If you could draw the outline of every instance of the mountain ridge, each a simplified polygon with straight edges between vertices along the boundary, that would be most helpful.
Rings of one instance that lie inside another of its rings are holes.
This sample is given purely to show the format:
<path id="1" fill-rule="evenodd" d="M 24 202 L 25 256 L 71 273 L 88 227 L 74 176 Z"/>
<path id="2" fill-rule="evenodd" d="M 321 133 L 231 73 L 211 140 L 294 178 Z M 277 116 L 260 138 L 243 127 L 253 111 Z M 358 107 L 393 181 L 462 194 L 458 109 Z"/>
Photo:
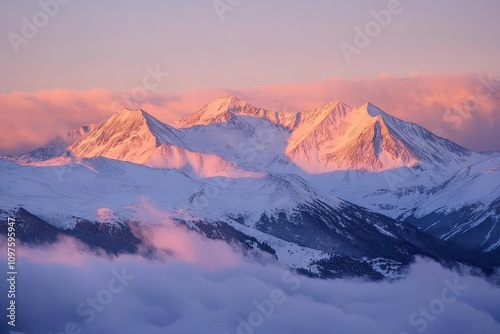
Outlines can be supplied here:
<path id="1" fill-rule="evenodd" d="M 37 155 L 30 161 L 30 154 L 19 157 L 16 162 L 42 167 L 67 164 L 73 159 L 89 159 L 100 158 L 113 159 L 157 169 L 180 171 L 202 185 L 202 189 L 189 197 L 198 203 L 210 201 L 211 195 L 203 187 L 212 187 L 212 192 L 226 200 L 227 204 L 216 202 L 205 213 L 213 220 L 244 216 L 247 224 L 256 224 L 264 212 L 272 217 L 266 208 L 274 201 L 295 203 L 304 207 L 305 211 L 289 206 L 280 207 L 274 219 L 283 214 L 291 220 L 301 221 L 299 216 L 315 216 L 311 214 L 319 206 L 304 204 L 308 201 L 298 195 L 305 192 L 306 197 L 319 198 L 315 190 L 328 195 L 324 202 L 334 206 L 335 198 L 386 216 L 398 221 L 410 223 L 441 239 L 452 239 L 460 244 L 473 240 L 468 248 L 491 252 L 500 249 L 500 244 L 497 240 L 496 202 L 485 203 L 486 194 L 494 199 L 500 188 L 494 189 L 491 195 L 485 193 L 489 188 L 476 186 L 473 201 L 481 203 L 471 209 L 465 188 L 472 183 L 455 175 L 462 169 L 482 162 L 496 155 L 472 152 L 446 139 L 436 136 L 419 125 L 407 122 L 392 116 L 369 102 L 354 108 L 340 101 L 334 101 L 311 110 L 298 112 L 275 112 L 256 107 L 231 95 L 226 95 L 214 100 L 186 118 L 183 124 L 177 127 L 163 123 L 141 109 L 121 109 L 104 122 L 84 133 L 61 153 L 62 142 L 57 151 L 62 158 L 54 157 L 54 153 Z M 429 213 L 422 208 L 438 200 L 451 208 L 446 210 L 435 208 Z M 479 227 L 466 220 L 456 220 L 456 212 L 465 212 L 477 222 Z M 478 170 L 476 178 L 485 178 L 487 171 Z M 300 214 L 290 217 L 287 210 L 299 210 Z M 438 222 L 445 230 L 428 227 Z M 302 179 L 308 186 L 302 186 L 295 177 Z M 451 207 L 451 199 L 461 207 Z M 458 183 L 459 191 L 450 188 Z M 227 180 L 214 187 L 212 183 Z M 366 212 L 359 215 L 369 216 Z"/>

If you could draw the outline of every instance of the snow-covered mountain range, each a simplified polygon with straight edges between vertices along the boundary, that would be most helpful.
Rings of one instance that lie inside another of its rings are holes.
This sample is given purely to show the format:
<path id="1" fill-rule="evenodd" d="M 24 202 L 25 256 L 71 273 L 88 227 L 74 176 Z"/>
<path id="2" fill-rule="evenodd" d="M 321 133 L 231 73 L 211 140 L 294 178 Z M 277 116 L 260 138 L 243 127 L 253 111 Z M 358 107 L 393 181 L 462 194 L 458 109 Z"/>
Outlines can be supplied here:
<path id="1" fill-rule="evenodd" d="M 38 149 L 18 156 L 0 159 L 0 180 L 2 187 L 0 215 L 18 215 L 19 219 L 34 220 L 68 234 L 87 225 L 112 224 L 126 231 L 129 223 L 155 224 L 165 218 L 210 237 L 238 243 L 245 249 L 260 249 L 284 264 L 312 275 L 331 277 L 346 275 L 365 275 L 375 278 L 399 276 L 415 254 L 428 256 L 448 264 L 462 262 L 484 267 L 498 265 L 500 252 L 500 154 L 472 152 L 417 125 L 395 118 L 369 103 L 355 108 L 338 101 L 305 112 L 275 112 L 256 107 L 233 96 L 225 95 L 211 102 L 197 112 L 170 125 L 161 122 L 143 110 L 121 109 L 102 124 L 83 127 Z M 73 232 L 90 244 L 94 239 L 79 232 Z"/>

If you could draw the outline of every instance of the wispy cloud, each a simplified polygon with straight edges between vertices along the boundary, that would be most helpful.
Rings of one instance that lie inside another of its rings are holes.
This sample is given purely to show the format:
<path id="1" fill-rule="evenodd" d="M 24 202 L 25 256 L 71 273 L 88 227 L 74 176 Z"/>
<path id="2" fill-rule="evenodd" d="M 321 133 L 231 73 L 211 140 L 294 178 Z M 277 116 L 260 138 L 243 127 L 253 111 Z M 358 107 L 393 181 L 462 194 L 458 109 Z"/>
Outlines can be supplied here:
<path id="1" fill-rule="evenodd" d="M 405 77 L 382 75 L 374 79 L 347 80 L 334 77 L 317 82 L 288 84 L 224 90 L 213 88 L 190 90 L 179 93 L 160 93 L 150 92 L 139 106 L 164 122 L 171 122 L 197 111 L 212 99 L 229 92 L 242 98 L 257 106 L 278 111 L 298 111 L 311 109 L 333 100 L 341 100 L 354 106 L 370 101 L 390 114 L 421 125 L 438 134 L 474 150 L 500 150 L 500 139 L 497 128 L 500 123 L 500 85 L 485 75 L 415 74 Z M 7 95 L 0 95 L 0 112 L 2 119 L 0 135 L 0 154 L 18 153 L 40 146 L 53 137 L 86 123 L 96 123 L 104 121 L 123 103 L 122 92 L 113 92 L 100 89 L 82 91 L 66 90 L 50 90 L 33 93 L 17 92 Z"/>

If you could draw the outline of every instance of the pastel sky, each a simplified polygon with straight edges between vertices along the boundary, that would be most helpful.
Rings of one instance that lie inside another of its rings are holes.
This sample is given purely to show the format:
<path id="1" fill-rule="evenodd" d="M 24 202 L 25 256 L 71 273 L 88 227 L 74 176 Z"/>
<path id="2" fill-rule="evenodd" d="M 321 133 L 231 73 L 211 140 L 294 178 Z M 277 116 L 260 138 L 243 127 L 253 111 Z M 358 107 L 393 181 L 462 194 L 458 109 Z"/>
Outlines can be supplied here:
<path id="1" fill-rule="evenodd" d="M 40 3 L 53 3 L 57 0 L 3 1 L 0 5 L 0 93 L 60 88 L 126 90 L 139 84 L 146 73 L 145 67 L 158 65 L 170 75 L 155 90 L 167 92 L 203 87 L 242 87 L 303 81 L 313 81 L 335 76 L 348 79 L 374 77 L 381 73 L 401 76 L 416 72 L 487 73 L 500 74 L 500 45 L 498 41 L 500 30 L 500 2 L 493 0 L 466 1 L 462 0 L 400 0 L 399 13 L 391 16 L 391 22 L 372 38 L 369 44 L 347 62 L 339 46 L 343 42 L 354 44 L 355 27 L 363 28 L 374 19 L 370 11 L 386 10 L 391 0 L 353 1 L 315 0 L 279 0 L 273 1 L 251 0 L 136 1 L 60 0 L 58 12 L 15 52 L 8 37 L 10 32 L 22 36 L 23 16 L 32 23 L 36 19 L 43 24 L 43 16 L 36 16 L 41 9 Z M 219 16 L 213 3 L 237 4 Z"/>
<path id="2" fill-rule="evenodd" d="M 299 0 L 210 0 L 168 1 L 27 0 L 0 2 L 0 154 L 16 154 L 38 147 L 54 137 L 83 124 L 102 122 L 122 106 L 143 108 L 164 122 L 171 122 L 196 111 L 216 97 L 229 92 L 257 106 L 275 110 L 307 110 L 335 100 L 340 100 L 354 106 L 370 101 L 394 116 L 417 123 L 472 150 L 500 150 L 500 80 L 500 22 L 500 2 L 495 0 L 466 1 L 462 0 L 373 0 L 369 1 Z M 340 46 L 348 44 L 358 49 L 347 57 Z M 146 83 L 148 87 L 146 96 L 134 97 Z M 162 73 L 159 81 L 152 80 L 151 72 Z M 358 37 L 360 29 L 367 37 Z"/>

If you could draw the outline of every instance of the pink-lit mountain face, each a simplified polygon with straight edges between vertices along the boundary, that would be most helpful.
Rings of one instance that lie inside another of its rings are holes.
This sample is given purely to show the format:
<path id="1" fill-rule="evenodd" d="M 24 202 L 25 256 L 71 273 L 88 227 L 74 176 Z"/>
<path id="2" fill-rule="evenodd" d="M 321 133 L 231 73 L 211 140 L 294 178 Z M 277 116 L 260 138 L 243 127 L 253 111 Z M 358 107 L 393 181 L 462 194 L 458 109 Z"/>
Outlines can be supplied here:
<path id="1" fill-rule="evenodd" d="M 123 108 L 104 123 L 100 125 L 92 131 L 69 147 L 69 151 L 78 156 L 87 157 L 102 156 L 115 159 L 134 162 L 143 162 L 150 151 L 163 144 L 177 145 L 182 144 L 182 137 L 176 130 L 169 126 L 160 122 L 142 110 L 131 110 Z"/>
<path id="2" fill-rule="evenodd" d="M 89 126 L 75 132 L 68 139 L 52 141 L 43 147 L 4 164 L 15 175 L 31 175 L 34 185 L 47 168 L 66 167 L 64 176 L 68 181 L 48 187 L 56 197 L 74 188 L 85 189 L 86 195 L 98 192 L 124 194 L 116 199 L 101 195 L 95 205 L 79 206 L 83 199 L 73 195 L 66 195 L 59 199 L 69 208 L 68 217 L 75 216 L 91 221 L 121 222 L 131 220 L 154 221 L 137 202 L 147 200 L 161 209 L 163 216 L 182 221 L 209 237 L 216 235 L 231 239 L 236 234 L 253 238 L 269 247 L 278 260 L 287 265 L 308 270 L 315 267 L 319 274 L 328 276 L 328 264 L 316 268 L 318 262 L 335 254 L 355 258 L 360 266 L 366 266 L 387 278 L 399 271 L 381 273 L 375 258 L 382 258 L 399 268 L 410 260 L 412 254 L 425 254 L 455 262 L 444 242 L 432 238 L 439 237 L 452 247 L 462 247 L 491 256 L 500 251 L 500 229 L 496 227 L 500 216 L 498 212 L 500 157 L 499 153 L 474 153 L 419 126 L 396 118 L 368 103 L 354 108 L 338 101 L 304 112 L 276 112 L 256 107 L 233 96 L 225 95 L 213 101 L 191 115 L 170 125 L 161 122 L 142 110 L 121 109 L 102 124 Z M 52 207 L 41 204 L 31 207 L 32 214 L 53 218 L 53 226 L 71 228 L 74 219 L 55 214 Z M 12 190 L 10 202 L 26 194 Z M 289 254 L 300 254 L 301 261 Z M 105 212 L 107 219 L 95 212 Z M 342 261 L 347 269 L 352 265 Z"/>
<path id="3" fill-rule="evenodd" d="M 213 101 L 199 111 L 177 123 L 178 127 L 184 128 L 219 125 L 222 131 L 229 130 L 229 124 L 226 130 L 222 124 L 240 123 L 240 129 L 249 128 L 245 122 L 254 119 L 265 120 L 289 132 L 284 140 L 281 135 L 271 136 L 284 141 L 283 150 L 279 152 L 308 173 L 321 173 L 349 169 L 368 171 L 377 171 L 412 166 L 423 163 L 446 165 L 464 162 L 472 153 L 460 146 L 437 136 L 417 125 L 405 122 L 389 115 L 369 103 L 357 108 L 353 108 L 341 102 L 333 102 L 313 110 L 295 113 L 289 112 L 273 112 L 253 106 L 232 96 L 227 95 Z"/>
<path id="4" fill-rule="evenodd" d="M 471 154 L 466 149 L 434 135 L 420 126 L 402 121 L 385 113 L 369 103 L 357 108 L 352 108 L 340 102 L 334 102 L 313 110 L 300 114 L 300 121 L 291 134 L 286 153 L 288 157 L 304 170 L 311 173 L 320 173 L 351 169 L 367 171 L 378 171 L 403 167 L 411 167 L 421 163 L 438 164 L 447 164 L 464 162 Z"/>
<path id="5" fill-rule="evenodd" d="M 131 110 L 124 108 L 115 114 L 108 120 L 68 147 L 68 153 L 80 157 L 103 157 L 142 164 L 151 167 L 159 168 L 178 169 L 193 175 L 202 177 L 219 176 L 242 177 L 252 173 L 246 173 L 230 162 L 216 155 L 194 152 L 189 149 L 183 139 L 185 135 L 180 131 L 159 121 L 142 110 Z"/>
<path id="6" fill-rule="evenodd" d="M 58 138 L 47 145 L 59 148 L 46 157 L 54 157 L 68 146 L 71 154 L 81 157 L 104 157 L 143 164 L 153 163 L 166 168 L 178 168 L 195 160 L 210 160 L 210 164 L 230 164 L 231 160 L 238 160 L 238 145 L 250 137 L 259 135 L 259 130 L 267 130 L 261 136 L 259 145 L 265 146 L 261 151 L 273 151 L 274 159 L 280 161 L 288 160 L 308 173 L 321 173 L 344 170 L 378 171 L 403 167 L 410 167 L 422 163 L 441 165 L 459 164 L 467 160 L 473 153 L 447 140 L 434 135 L 418 125 L 404 122 L 385 113 L 369 103 L 357 108 L 352 108 L 341 102 L 333 102 L 316 109 L 304 112 L 273 112 L 259 108 L 230 95 L 226 95 L 213 101 L 194 114 L 175 123 L 175 127 L 162 123 L 143 110 L 131 110 L 124 108 L 116 113 L 103 124 L 82 127 L 69 134 L 67 139 Z M 169 160 L 185 161 L 170 165 L 161 163 L 159 156 L 165 154 L 177 157 Z M 250 168 L 265 171 L 269 166 L 258 165 Z M 35 159 L 38 153 L 30 152 L 25 157 Z M 198 138 L 196 134 L 206 136 L 211 138 Z M 225 162 L 220 156 L 230 159 Z M 241 165 L 242 161 L 232 161 Z M 281 147 L 275 147 L 278 141 Z"/>

